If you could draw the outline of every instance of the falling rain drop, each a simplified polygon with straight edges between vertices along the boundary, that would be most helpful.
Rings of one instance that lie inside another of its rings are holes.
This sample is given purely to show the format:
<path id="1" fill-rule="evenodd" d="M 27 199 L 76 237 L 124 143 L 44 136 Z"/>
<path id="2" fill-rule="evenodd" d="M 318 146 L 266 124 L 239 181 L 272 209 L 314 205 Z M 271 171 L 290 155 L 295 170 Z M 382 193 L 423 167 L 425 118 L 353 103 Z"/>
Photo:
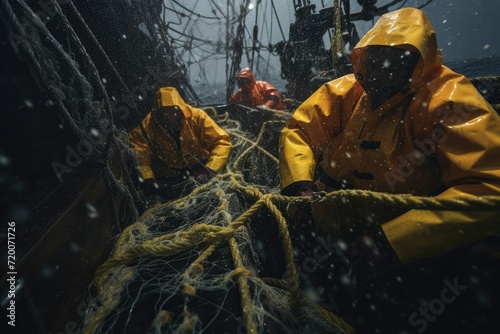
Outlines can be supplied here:
<path id="1" fill-rule="evenodd" d="M 347 250 L 348 246 L 347 245 L 344 241 L 340 240 L 338 240 L 336 244 L 340 250 L 344 251 Z"/>
<path id="2" fill-rule="evenodd" d="M 49 99 L 45 101 L 44 106 L 48 107 L 56 105 L 55 104 L 55 102 L 53 100 Z"/>
<path id="3" fill-rule="evenodd" d="M 5 155 L 1 154 L 0 157 L 0 166 L 5 167 L 10 165 L 11 164 L 11 160 Z"/>
<path id="4" fill-rule="evenodd" d="M 98 138 L 99 138 L 100 134 L 99 130 L 98 130 L 95 128 L 91 128 L 90 133 L 93 137 Z"/>
<path id="5" fill-rule="evenodd" d="M 346 274 L 342 274 L 340 277 L 340 281 L 342 284 L 347 286 L 351 284 L 351 281 L 348 275 Z"/>
<path id="6" fill-rule="evenodd" d="M 89 218 L 94 219 L 98 217 L 99 215 L 98 211 L 97 210 L 94 206 L 89 203 L 86 204 L 87 214 Z"/>
<path id="7" fill-rule="evenodd" d="M 41 269 L 41 276 L 44 278 L 51 278 L 55 272 L 59 269 L 59 265 L 47 264 Z"/>
<path id="8" fill-rule="evenodd" d="M 34 104 L 28 99 L 26 99 L 23 101 L 25 106 L 29 108 L 33 108 L 34 106 Z"/>
<path id="9" fill-rule="evenodd" d="M 82 249 L 82 246 L 79 244 L 75 242 L 70 242 L 69 245 L 70 250 L 74 253 L 81 253 Z"/>

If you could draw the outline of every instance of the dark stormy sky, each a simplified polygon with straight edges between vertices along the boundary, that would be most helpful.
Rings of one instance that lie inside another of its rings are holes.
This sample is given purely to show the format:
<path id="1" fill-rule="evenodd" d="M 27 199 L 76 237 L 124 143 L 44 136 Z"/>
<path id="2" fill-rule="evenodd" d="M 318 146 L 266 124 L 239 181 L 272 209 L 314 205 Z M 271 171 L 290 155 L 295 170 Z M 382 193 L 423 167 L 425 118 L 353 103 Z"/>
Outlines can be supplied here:
<path id="1" fill-rule="evenodd" d="M 442 50 L 445 64 L 452 61 L 459 61 L 479 58 L 500 57 L 500 0 L 433 0 L 422 9 L 427 14 L 435 28 L 439 46 Z M 258 0 L 251 0 L 252 9 L 246 17 L 245 22 L 247 27 L 246 34 L 248 39 L 251 34 L 256 14 L 258 18 L 259 39 L 263 46 L 276 43 L 288 39 L 289 27 L 294 20 L 293 0 L 262 0 L 257 8 Z M 211 78 L 215 83 L 225 82 L 224 70 L 225 66 L 224 56 L 209 56 L 201 50 L 185 51 L 181 42 L 179 52 L 184 60 L 196 64 L 190 70 L 190 75 L 195 83 L 202 75 Z M 212 19 L 209 25 L 202 25 L 203 19 L 195 21 L 199 24 L 178 17 L 171 11 L 167 11 L 167 20 L 174 22 L 188 22 L 188 31 L 198 38 L 219 41 L 224 39 L 225 24 L 222 20 L 217 26 Z M 264 50 L 259 55 L 264 61 L 266 70 L 263 76 L 277 78 L 275 84 L 281 85 L 279 76 L 280 68 L 279 57 Z M 207 16 L 212 15 L 214 8 L 209 1 L 201 1 L 193 2 L 193 11 Z M 400 7 L 419 7 L 425 4 L 429 0 L 407 0 L 391 7 L 391 11 Z M 357 21 L 355 24 L 360 35 L 365 34 L 374 24 L 370 21 Z M 325 7 L 333 6 L 335 0 L 311 0 L 318 10 Z M 356 0 L 350 0 L 351 6 L 351 12 L 358 12 L 361 8 Z M 250 63 L 248 57 L 243 57 L 241 65 L 246 68 Z M 390 3 L 392 0 L 378 0 L 376 5 L 380 6 Z M 226 0 L 215 0 L 221 8 L 225 8 Z M 167 1 L 172 7 L 184 12 L 182 8 Z M 273 2 L 279 17 L 278 21 L 272 8 Z M 237 0 L 235 5 L 244 0 Z"/>
<path id="2" fill-rule="evenodd" d="M 500 56 L 500 5 L 500 1 L 496 0 L 434 0 L 422 9 L 428 16 L 435 27 L 439 45 L 443 52 L 446 61 L 495 56 Z M 278 8 L 284 13 L 288 12 L 290 19 L 293 19 L 293 0 L 274 0 Z M 404 3 L 404 7 L 418 7 L 424 4 L 429 0 L 408 0 L 391 8 L 396 9 Z M 311 3 L 316 4 L 317 8 L 323 8 L 322 4 L 329 6 L 333 5 L 333 0 L 311 0 Z M 361 34 L 371 27 L 371 22 L 367 23 L 358 23 Z M 356 0 L 351 0 L 351 10 L 356 12 L 360 8 Z M 390 2 L 390 0 L 377 0 L 377 6 L 384 5 Z M 283 16 L 283 26 L 288 27 L 289 22 L 285 23 L 286 15 Z"/>

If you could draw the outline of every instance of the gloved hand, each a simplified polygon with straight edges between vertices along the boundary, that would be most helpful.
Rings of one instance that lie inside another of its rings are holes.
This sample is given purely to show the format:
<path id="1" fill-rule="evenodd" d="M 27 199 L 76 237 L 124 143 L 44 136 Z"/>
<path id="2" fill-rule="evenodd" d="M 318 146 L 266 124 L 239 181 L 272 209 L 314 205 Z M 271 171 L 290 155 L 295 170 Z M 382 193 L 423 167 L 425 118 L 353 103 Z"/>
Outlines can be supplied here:
<path id="1" fill-rule="evenodd" d="M 287 205 L 285 210 L 287 222 L 290 228 L 290 232 L 293 238 L 298 237 L 306 230 L 313 230 L 311 225 L 313 221 L 310 203 L 306 202 L 302 203 L 290 203 Z M 316 184 L 311 181 L 298 181 L 282 189 L 281 193 L 286 196 L 312 196 L 317 189 Z"/>
<path id="2" fill-rule="evenodd" d="M 159 190 L 159 185 L 156 179 L 152 178 L 151 178 L 144 180 L 144 181 L 141 186 L 141 187 L 143 191 L 146 196 L 151 196 L 157 194 Z"/>
<path id="3" fill-rule="evenodd" d="M 266 102 L 265 105 L 266 107 L 271 109 L 275 109 L 279 102 L 279 98 L 277 96 L 273 95 L 272 94 Z"/>
<path id="4" fill-rule="evenodd" d="M 304 182 L 304 183 L 300 188 L 297 194 L 299 196 L 312 196 L 314 192 L 316 192 L 318 189 L 316 184 L 312 182 Z"/>
<path id="5" fill-rule="evenodd" d="M 202 184 L 206 183 L 207 182 L 212 178 L 213 172 L 212 172 L 207 168 L 200 168 L 194 171 L 194 177 L 196 181 Z"/>
<path id="6" fill-rule="evenodd" d="M 290 185 L 283 189 L 281 193 L 284 195 L 289 196 L 312 196 L 314 192 L 318 190 L 317 186 L 314 182 L 310 181 L 299 181 Z"/>

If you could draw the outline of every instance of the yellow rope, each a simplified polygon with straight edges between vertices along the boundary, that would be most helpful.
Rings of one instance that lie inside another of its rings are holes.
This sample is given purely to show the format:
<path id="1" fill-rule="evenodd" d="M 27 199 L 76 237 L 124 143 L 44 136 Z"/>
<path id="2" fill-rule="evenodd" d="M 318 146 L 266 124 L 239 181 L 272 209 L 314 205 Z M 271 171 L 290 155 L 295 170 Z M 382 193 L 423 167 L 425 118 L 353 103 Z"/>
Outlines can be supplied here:
<path id="1" fill-rule="evenodd" d="M 213 253 L 219 244 L 220 243 L 214 243 L 205 249 L 205 251 L 194 261 L 190 265 L 187 269 L 182 276 L 182 280 L 184 288 L 183 293 L 188 296 L 192 297 L 196 295 L 196 288 L 190 284 L 193 277 L 197 277 L 201 275 L 203 271 L 203 266 L 200 264 L 203 262 Z"/>
<path id="2" fill-rule="evenodd" d="M 260 279 L 267 285 L 274 286 L 274 287 L 279 288 L 284 290 L 288 290 L 289 289 L 286 281 L 282 279 L 265 277 L 265 278 Z"/>
<path id="3" fill-rule="evenodd" d="M 316 313 L 325 320 L 336 325 L 341 332 L 342 333 L 349 334 L 353 334 L 355 333 L 355 329 L 343 319 L 327 310 L 319 306 L 314 307 L 314 312 Z"/>
<path id="4" fill-rule="evenodd" d="M 82 333 L 86 334 L 95 333 L 98 327 L 109 313 L 117 306 L 120 300 L 120 295 L 126 282 L 133 277 L 133 270 L 130 268 L 117 268 L 114 276 L 107 282 L 108 284 L 101 286 L 101 288 L 98 292 L 101 305 L 89 322 L 85 324 Z"/>
<path id="5" fill-rule="evenodd" d="M 331 46 L 332 58 L 334 65 L 343 54 L 344 56 L 344 45 L 341 33 L 341 19 L 340 4 L 340 0 L 334 0 L 334 7 L 335 33 L 332 37 L 331 42 Z"/>
<path id="6" fill-rule="evenodd" d="M 241 299 L 242 309 L 247 311 L 243 312 L 243 316 L 246 326 L 247 332 L 258 334 L 257 327 L 255 322 L 254 307 L 253 309 L 252 299 L 248 283 L 247 276 L 239 274 L 237 277 Z M 231 252 L 236 269 L 241 271 L 245 269 L 237 243 L 234 237 L 229 239 L 229 244 Z"/>
<path id="7" fill-rule="evenodd" d="M 263 136 L 265 128 L 271 123 L 266 121 L 263 125 L 255 142 L 242 153 L 240 155 L 237 159 L 234 164 L 234 169 L 239 170 L 239 166 L 240 162 L 244 159 L 249 152 L 256 148 L 263 152 L 265 154 L 272 160 L 277 164 L 279 163 L 278 159 L 273 155 L 266 150 L 259 146 L 259 144 Z M 252 142 L 243 136 L 241 136 L 241 139 Z"/>
<path id="8" fill-rule="evenodd" d="M 408 209 L 443 210 L 460 210 L 464 211 L 475 210 L 498 210 L 500 207 L 500 196 L 483 196 L 479 197 L 473 196 L 459 196 L 451 198 L 431 197 L 409 195 L 393 194 L 363 190 L 340 190 L 326 194 L 324 198 L 320 199 L 322 201 L 329 201 L 338 199 L 347 200 L 362 199 L 373 204 L 391 206 Z M 291 197 L 284 197 L 281 200 L 285 202 Z"/>
<path id="9" fill-rule="evenodd" d="M 276 205 L 291 203 L 305 203 L 313 201 L 332 201 L 361 199 L 372 204 L 409 209 L 416 208 L 430 210 L 497 210 L 500 206 L 500 196 L 462 196 L 451 198 L 428 197 L 392 194 L 361 190 L 342 190 L 329 193 L 320 198 L 302 197 L 289 197 L 274 193 L 264 194 L 257 188 L 248 186 L 240 173 L 233 173 L 227 168 L 228 172 L 213 178 L 209 183 L 199 187 L 187 196 L 176 201 L 159 205 L 141 216 L 141 221 L 155 214 L 167 205 L 179 205 L 202 192 L 213 188 L 214 184 L 223 180 L 230 180 L 232 188 L 245 194 L 255 201 L 250 207 L 232 222 L 228 221 L 226 226 L 219 226 L 202 223 L 196 224 L 185 230 L 167 234 L 133 245 L 126 245 L 132 241 L 142 239 L 147 233 L 145 225 L 140 221 L 125 229 L 117 242 L 114 255 L 97 270 L 95 276 L 95 285 L 99 293 L 102 305 L 91 320 L 85 325 L 84 333 L 93 333 L 106 316 L 118 303 L 120 291 L 127 278 L 122 275 L 130 275 L 131 269 L 124 266 L 136 258 L 147 256 L 170 256 L 183 251 L 203 247 L 207 247 L 185 272 L 183 279 L 184 293 L 188 296 L 195 296 L 196 290 L 189 282 L 191 275 L 199 275 L 203 269 L 202 265 L 222 241 L 228 240 L 236 268 L 231 274 L 238 281 L 247 330 L 256 333 L 257 328 L 255 322 L 247 279 L 251 273 L 243 265 L 237 244 L 234 239 L 235 231 L 249 221 L 256 212 L 265 206 L 274 216 L 279 229 L 286 265 L 286 280 L 274 280 L 272 285 L 283 288 L 290 292 L 293 307 L 298 307 L 301 300 L 298 275 L 295 265 L 292 244 L 286 220 Z M 352 328 L 340 318 L 319 307 L 316 312 L 346 333 L 352 333 Z M 225 212 L 229 205 L 220 193 L 221 200 L 220 211 Z"/>
<path id="10" fill-rule="evenodd" d="M 500 76 L 490 76 L 488 77 L 477 77 L 467 78 L 475 85 L 476 85 L 480 83 L 487 83 L 500 82 Z"/>
<path id="11" fill-rule="evenodd" d="M 274 204 L 271 200 L 273 195 L 264 195 L 263 197 L 268 208 L 277 220 L 280 233 L 283 240 L 283 249 L 285 254 L 286 268 L 286 274 L 287 272 L 286 280 L 290 289 L 292 296 L 293 301 L 297 300 L 297 296 L 299 289 L 299 282 L 297 270 L 296 270 L 293 252 L 293 248 L 286 220 L 279 209 Z"/>
<path id="12" fill-rule="evenodd" d="M 354 328 L 344 320 L 338 316 L 323 308 L 319 306 L 314 306 L 314 312 L 325 321 L 329 322 L 335 325 L 343 333 L 350 334 L 355 333 Z M 289 286 L 285 280 L 274 278 L 263 278 L 259 280 L 261 280 L 264 284 L 276 287 L 285 290 L 290 290 Z M 307 303 L 307 307 L 311 307 L 311 305 Z M 300 295 L 301 300 L 304 298 Z"/>
<path id="13" fill-rule="evenodd" d="M 219 244 L 217 241 L 215 244 L 209 245 L 205 251 L 194 261 L 191 264 L 185 272 L 182 277 L 183 287 L 184 285 L 183 293 L 187 296 L 192 297 L 196 295 L 196 288 L 190 284 L 192 277 L 196 277 L 200 276 L 203 270 L 201 263 L 206 261 L 210 255 L 212 255 L 215 250 Z M 222 192 L 220 189 L 215 193 L 218 194 L 222 204 L 218 207 L 220 211 L 226 211 L 228 206 L 227 199 L 223 197 L 221 193 Z"/>

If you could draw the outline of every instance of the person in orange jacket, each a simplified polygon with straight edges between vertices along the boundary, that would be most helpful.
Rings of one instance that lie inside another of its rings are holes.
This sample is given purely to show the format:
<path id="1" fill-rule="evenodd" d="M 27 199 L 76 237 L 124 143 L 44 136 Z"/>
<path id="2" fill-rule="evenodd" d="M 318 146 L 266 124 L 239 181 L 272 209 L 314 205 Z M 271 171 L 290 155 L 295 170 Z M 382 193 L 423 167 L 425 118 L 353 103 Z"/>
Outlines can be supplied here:
<path id="1" fill-rule="evenodd" d="M 129 135 L 129 142 L 137 152 L 140 172 L 143 180 L 142 187 L 147 196 L 158 193 L 159 187 L 158 181 L 179 181 L 191 175 L 199 182 L 206 182 L 214 175 L 222 170 L 227 163 L 232 147 L 229 135 L 211 118 L 202 110 L 188 105 L 184 101 L 177 90 L 173 87 L 162 87 L 156 94 L 153 109 L 142 121 L 142 125 L 133 129 Z"/>
<path id="2" fill-rule="evenodd" d="M 239 90 L 229 99 L 229 104 L 240 104 L 251 108 L 264 107 L 279 110 L 284 110 L 284 106 L 281 95 L 275 87 L 269 83 L 264 81 L 256 81 L 252 72 L 248 67 L 240 71 L 237 76 L 236 79 Z"/>
<path id="3" fill-rule="evenodd" d="M 319 190 L 357 189 L 398 194 L 408 194 L 446 198 L 461 196 L 476 198 L 487 195 L 500 196 L 500 119 L 498 115 L 465 76 L 454 72 L 442 64 L 443 58 L 438 48 L 434 29 L 425 14 L 419 9 L 405 8 L 384 14 L 351 51 L 353 73 L 324 84 L 297 109 L 280 134 L 280 152 L 279 163 L 282 194 L 292 196 L 309 196 Z M 322 208 L 312 205 L 314 219 L 324 220 L 322 226 L 338 240 L 351 240 L 369 235 L 370 252 L 380 254 L 406 265 L 424 260 L 442 257 L 500 233 L 500 209 L 483 211 L 477 210 L 458 211 L 413 209 L 409 211 L 376 207 L 366 210 L 367 205 L 360 200 Z M 360 244 L 353 243 L 354 252 L 361 255 L 365 251 Z M 344 208 L 349 214 L 341 215 Z M 348 204 L 355 208 L 347 209 Z"/>

